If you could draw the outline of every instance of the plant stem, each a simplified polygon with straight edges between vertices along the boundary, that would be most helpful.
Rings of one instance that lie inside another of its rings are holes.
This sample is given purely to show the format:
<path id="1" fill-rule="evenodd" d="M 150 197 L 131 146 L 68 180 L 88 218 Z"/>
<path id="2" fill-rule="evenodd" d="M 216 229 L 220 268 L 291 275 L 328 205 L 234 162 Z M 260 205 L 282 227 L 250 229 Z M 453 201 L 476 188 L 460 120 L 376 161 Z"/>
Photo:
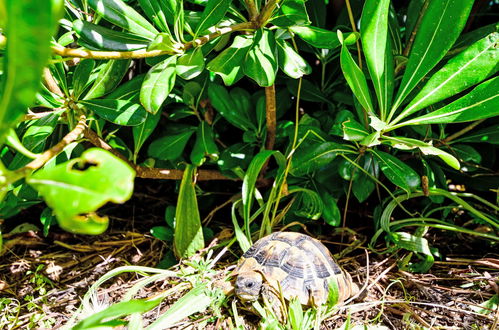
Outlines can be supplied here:
<path id="1" fill-rule="evenodd" d="M 422 21 L 422 19 L 424 16 L 428 7 L 430 1 L 429 0 L 425 0 L 422 6 L 416 23 L 405 48 L 403 52 L 404 57 L 408 57 L 410 52 L 416 35 L 418 31 Z"/>
<path id="2" fill-rule="evenodd" d="M 255 0 L 245 0 L 245 2 L 249 15 L 250 21 L 255 21 L 258 15 L 258 9 L 257 9 L 255 4 Z"/>
<path id="3" fill-rule="evenodd" d="M 262 10 L 261 12 L 256 19 L 257 27 L 257 28 L 261 28 L 265 26 L 272 15 L 273 12 L 279 0 L 269 0 Z"/>
<path id="4" fill-rule="evenodd" d="M 443 141 L 444 143 L 448 143 L 453 140 L 463 135 L 471 130 L 480 124 L 485 121 L 485 119 L 481 119 L 474 122 L 457 132 L 449 136 L 445 139 Z"/>
<path id="5" fill-rule="evenodd" d="M 150 168 L 133 164 L 123 155 L 113 148 L 101 138 L 91 129 L 85 129 L 84 136 L 95 146 L 108 151 L 129 164 L 136 172 L 136 176 L 142 178 L 176 180 L 181 180 L 185 171 L 176 169 Z M 211 170 L 204 170 L 198 169 L 196 179 L 198 181 L 221 180 L 234 180 L 223 175 L 219 171 Z"/>
<path id="6" fill-rule="evenodd" d="M 99 59 L 133 59 L 153 57 L 164 55 L 174 55 L 178 53 L 172 51 L 155 50 L 149 51 L 145 50 L 127 51 L 122 52 L 118 51 L 96 51 L 81 49 L 73 49 L 60 46 L 53 46 L 52 51 L 56 54 L 65 57 L 73 57 Z M 227 27 L 220 28 L 215 32 L 205 36 L 200 37 L 192 41 L 183 44 L 181 48 L 185 50 L 202 45 L 222 35 L 236 31 L 257 29 L 257 28 L 254 22 L 243 22 Z"/>
<path id="7" fill-rule="evenodd" d="M 267 134 L 265 146 L 266 150 L 272 150 L 274 146 L 275 142 L 276 132 L 276 98 L 275 85 L 273 85 L 265 88 L 266 108 L 266 120 Z"/>
<path id="8" fill-rule="evenodd" d="M 353 32 L 358 32 L 357 30 L 350 3 L 350 0 L 346 0 L 345 2 L 347 7 L 347 10 L 350 22 L 352 29 Z M 362 69 L 362 62 L 360 44 L 358 39 L 356 42 L 356 43 L 358 55 L 358 60 L 359 68 Z"/>

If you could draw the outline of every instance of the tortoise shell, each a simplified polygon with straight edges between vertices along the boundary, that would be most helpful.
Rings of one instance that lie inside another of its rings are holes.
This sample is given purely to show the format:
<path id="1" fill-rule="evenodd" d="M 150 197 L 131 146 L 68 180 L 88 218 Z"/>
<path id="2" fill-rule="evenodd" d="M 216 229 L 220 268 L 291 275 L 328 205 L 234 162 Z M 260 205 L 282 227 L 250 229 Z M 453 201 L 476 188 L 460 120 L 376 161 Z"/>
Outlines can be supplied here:
<path id="1" fill-rule="evenodd" d="M 301 304 L 318 306 L 326 302 L 328 298 L 330 281 L 336 281 L 339 292 L 338 303 L 344 301 L 353 294 L 355 285 L 352 281 L 350 275 L 342 270 L 336 263 L 329 251 L 321 242 L 309 236 L 293 232 L 276 232 L 257 241 L 241 258 L 234 274 L 237 275 L 235 286 L 235 293 L 242 301 L 250 301 L 258 299 L 266 285 L 271 287 L 276 293 L 281 292 L 285 299 L 289 300 L 293 297 L 297 297 Z"/>

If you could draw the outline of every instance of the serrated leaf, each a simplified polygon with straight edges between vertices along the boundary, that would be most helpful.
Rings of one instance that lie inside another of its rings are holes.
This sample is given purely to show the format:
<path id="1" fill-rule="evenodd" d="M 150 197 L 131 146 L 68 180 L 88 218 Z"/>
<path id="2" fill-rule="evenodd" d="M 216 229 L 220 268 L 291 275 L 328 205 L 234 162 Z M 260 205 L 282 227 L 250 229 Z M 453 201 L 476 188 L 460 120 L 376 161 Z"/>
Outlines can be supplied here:
<path id="1" fill-rule="evenodd" d="M 144 122 L 146 118 L 146 111 L 140 104 L 124 100 L 102 99 L 98 99 L 96 100 L 92 100 L 80 101 L 79 103 L 98 114 L 102 118 L 119 125 L 128 126 L 135 126 Z"/>
<path id="2" fill-rule="evenodd" d="M 85 21 L 77 20 L 73 22 L 73 28 L 79 37 L 78 41 L 81 45 L 86 47 L 90 46 L 94 49 L 102 50 L 125 51 L 129 51 L 141 49 L 145 49 L 151 40 L 132 34 L 113 30 Z"/>
<path id="3" fill-rule="evenodd" d="M 177 159 L 181 156 L 184 149 L 189 139 L 195 131 L 192 129 L 188 129 L 177 133 L 165 136 L 154 141 L 150 144 L 148 150 L 148 154 L 152 157 L 162 160 L 173 160 Z"/>
<path id="4" fill-rule="evenodd" d="M 147 20 L 131 7 L 121 0 L 88 0 L 88 5 L 106 20 L 131 32 L 152 40 L 158 32 Z"/>
<path id="5" fill-rule="evenodd" d="M 175 84 L 176 72 L 176 66 L 177 56 L 171 56 L 151 68 L 146 75 L 140 91 L 140 100 L 145 109 L 152 114 L 156 114 L 159 110 L 173 88 Z"/>
<path id="6" fill-rule="evenodd" d="M 204 241 L 197 201 L 195 189 L 195 182 L 194 178 L 196 173 L 196 167 L 192 165 L 187 165 L 181 182 L 176 210 L 174 236 L 174 251 L 177 258 L 186 258 L 191 256 L 204 247 Z"/>
<path id="7" fill-rule="evenodd" d="M 389 180 L 397 186 L 404 190 L 408 193 L 412 190 L 417 189 L 420 185 L 420 178 L 418 174 L 409 166 L 391 154 L 380 151 L 370 150 L 375 156 L 377 160 L 382 171 Z"/>
<path id="8" fill-rule="evenodd" d="M 248 36 L 245 35 L 241 36 L 236 36 L 231 46 L 220 53 L 218 56 L 208 63 L 207 69 L 221 76 L 226 86 L 227 85 L 231 85 L 241 78 L 243 75 L 242 65 L 247 53 L 253 42 L 253 36 Z"/>
<path id="9" fill-rule="evenodd" d="M 276 45 L 273 33 L 265 29 L 260 29 L 255 34 L 252 47 L 247 52 L 243 66 L 243 70 L 245 74 L 256 82 L 259 86 L 266 87 L 273 85 L 277 72 L 278 65 L 277 64 L 277 52 Z"/>
<path id="10" fill-rule="evenodd" d="M 280 39 L 276 40 L 278 55 L 278 63 L 281 70 L 289 76 L 296 79 L 300 78 L 306 74 L 310 74 L 312 70 L 309 64 L 284 40 Z"/>
<path id="11" fill-rule="evenodd" d="M 473 4 L 474 0 L 443 0 L 430 2 L 417 32 L 397 96 L 391 111 L 391 116 L 407 96 L 416 86 L 421 80 L 445 55 L 454 43 L 464 27 Z"/>
<path id="12" fill-rule="evenodd" d="M 93 148 L 85 151 L 80 157 L 50 168 L 43 168 L 27 178 L 27 182 L 39 192 L 46 202 L 54 211 L 60 226 L 67 231 L 83 234 L 99 234 L 107 229 L 107 218 L 90 217 L 86 218 L 80 215 L 91 213 L 108 202 L 123 203 L 132 196 L 135 171 L 129 165 L 109 152 L 102 149 Z M 85 166 L 89 168 L 79 170 Z"/>
<path id="13" fill-rule="evenodd" d="M 115 89 L 124 76 L 130 66 L 131 60 L 109 60 L 100 70 L 96 78 L 94 83 L 90 89 L 86 94 L 84 98 L 85 100 L 89 100 L 93 99 L 98 98 L 110 92 Z"/>

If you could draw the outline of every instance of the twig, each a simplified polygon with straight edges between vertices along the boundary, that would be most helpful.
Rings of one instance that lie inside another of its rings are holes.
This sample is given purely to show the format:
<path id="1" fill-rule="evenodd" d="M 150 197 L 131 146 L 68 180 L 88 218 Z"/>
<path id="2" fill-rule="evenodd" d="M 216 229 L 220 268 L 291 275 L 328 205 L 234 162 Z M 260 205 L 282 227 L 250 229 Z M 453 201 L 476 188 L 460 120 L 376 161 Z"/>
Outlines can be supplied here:
<path id="1" fill-rule="evenodd" d="M 74 129 L 67 134 L 64 138 L 55 145 L 43 153 L 36 159 L 31 162 L 24 167 L 15 172 L 24 173 L 35 170 L 41 167 L 48 161 L 57 155 L 68 145 L 76 140 L 82 134 L 86 127 L 86 115 L 81 115 L 77 124 Z"/>
<path id="2" fill-rule="evenodd" d="M 178 54 L 174 51 L 153 50 L 149 51 L 145 50 L 127 51 L 122 52 L 118 51 L 96 51 L 81 49 L 74 49 L 63 47 L 58 45 L 51 48 L 54 53 L 63 57 L 73 57 L 99 59 L 135 59 L 153 57 L 164 55 L 171 55 Z M 256 28 L 255 22 L 243 22 L 227 27 L 220 28 L 215 32 L 205 36 L 200 37 L 192 41 L 183 44 L 180 48 L 184 50 L 187 50 L 193 47 L 202 45 L 222 35 L 237 31 L 252 29 Z"/>
<path id="3" fill-rule="evenodd" d="M 149 168 L 131 163 L 127 158 L 103 140 L 91 129 L 87 129 L 84 131 L 84 135 L 89 141 L 89 142 L 98 147 L 108 151 L 129 164 L 136 172 L 136 176 L 142 178 L 160 179 L 173 180 L 182 180 L 184 170 L 155 168 Z M 197 171 L 196 181 L 224 180 L 234 180 L 223 175 L 219 171 L 213 170 L 205 170 L 201 169 Z"/>
<path id="4" fill-rule="evenodd" d="M 428 7 L 430 1 L 429 0 L 425 0 L 425 1 L 422 6 L 417 20 L 415 25 L 413 31 L 412 31 L 406 46 L 402 54 L 406 57 L 408 56 L 410 52 L 416 35 L 418 31 L 421 24 L 422 19 L 424 16 Z"/>
<path id="5" fill-rule="evenodd" d="M 258 28 L 260 28 L 264 27 L 271 16 L 277 4 L 278 0 L 269 0 L 262 10 L 258 17 L 256 19 L 257 24 Z"/>
<path id="6" fill-rule="evenodd" d="M 56 81 L 48 68 L 46 66 L 43 71 L 43 82 L 46 87 L 52 92 L 62 97 L 64 95 L 62 91 L 59 87 Z"/>
<path id="7" fill-rule="evenodd" d="M 349 20 L 351 25 L 352 29 L 353 32 L 357 32 L 357 30 L 350 3 L 350 0 L 346 0 L 345 3 L 346 3 Z M 362 62 L 360 46 L 359 40 L 357 40 L 356 43 L 358 55 L 358 60 L 359 68 L 362 69 Z"/>
<path id="8" fill-rule="evenodd" d="M 245 3 L 249 14 L 250 20 L 251 21 L 255 21 L 258 15 L 258 11 L 255 5 L 255 4 L 254 0 L 245 0 Z"/>
<path id="9" fill-rule="evenodd" d="M 276 134 L 276 98 L 275 85 L 273 85 L 265 88 L 266 108 L 266 120 L 267 134 L 265 146 L 266 150 L 273 150 L 275 142 Z"/>
<path id="10" fill-rule="evenodd" d="M 463 135 L 471 130 L 480 124 L 485 121 L 485 119 L 481 119 L 472 123 L 461 130 L 449 136 L 442 141 L 445 143 L 445 144 Z"/>

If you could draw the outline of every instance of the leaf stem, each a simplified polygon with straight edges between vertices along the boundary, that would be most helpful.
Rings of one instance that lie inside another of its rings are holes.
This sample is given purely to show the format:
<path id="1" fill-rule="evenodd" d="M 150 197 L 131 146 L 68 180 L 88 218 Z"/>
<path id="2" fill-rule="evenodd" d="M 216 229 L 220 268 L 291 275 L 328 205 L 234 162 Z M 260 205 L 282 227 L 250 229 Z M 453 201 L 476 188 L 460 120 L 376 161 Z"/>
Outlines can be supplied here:
<path id="1" fill-rule="evenodd" d="M 351 10 L 350 0 L 346 0 L 345 3 L 346 3 L 348 15 L 352 29 L 353 32 L 358 32 L 356 27 L 355 22 L 353 15 L 352 8 Z M 359 40 L 357 40 L 356 43 L 357 50 L 358 56 L 358 60 L 359 68 L 362 69 L 362 65 L 361 50 Z"/>
<path id="2" fill-rule="evenodd" d="M 485 119 L 481 119 L 474 122 L 457 132 L 449 136 L 442 141 L 445 143 L 445 144 L 465 134 L 473 129 L 480 124 L 485 121 Z"/>
<path id="3" fill-rule="evenodd" d="M 276 98 L 275 85 L 273 85 L 265 88 L 266 110 L 266 119 L 267 133 L 265 147 L 268 150 L 272 150 L 274 146 L 275 142 L 276 134 Z"/>
<path id="4" fill-rule="evenodd" d="M 52 51 L 57 55 L 65 57 L 92 58 L 90 59 L 133 59 L 154 57 L 164 55 L 173 55 L 178 53 L 172 51 L 154 50 L 148 51 L 144 49 L 133 51 L 95 51 L 83 49 L 76 49 L 68 48 L 58 45 L 52 47 Z M 202 45 L 218 37 L 235 31 L 248 30 L 253 30 L 257 28 L 255 22 L 243 22 L 227 27 L 219 28 L 216 32 L 197 38 L 194 40 L 186 43 L 181 47 L 183 50 L 187 50 L 196 46 Z"/>

